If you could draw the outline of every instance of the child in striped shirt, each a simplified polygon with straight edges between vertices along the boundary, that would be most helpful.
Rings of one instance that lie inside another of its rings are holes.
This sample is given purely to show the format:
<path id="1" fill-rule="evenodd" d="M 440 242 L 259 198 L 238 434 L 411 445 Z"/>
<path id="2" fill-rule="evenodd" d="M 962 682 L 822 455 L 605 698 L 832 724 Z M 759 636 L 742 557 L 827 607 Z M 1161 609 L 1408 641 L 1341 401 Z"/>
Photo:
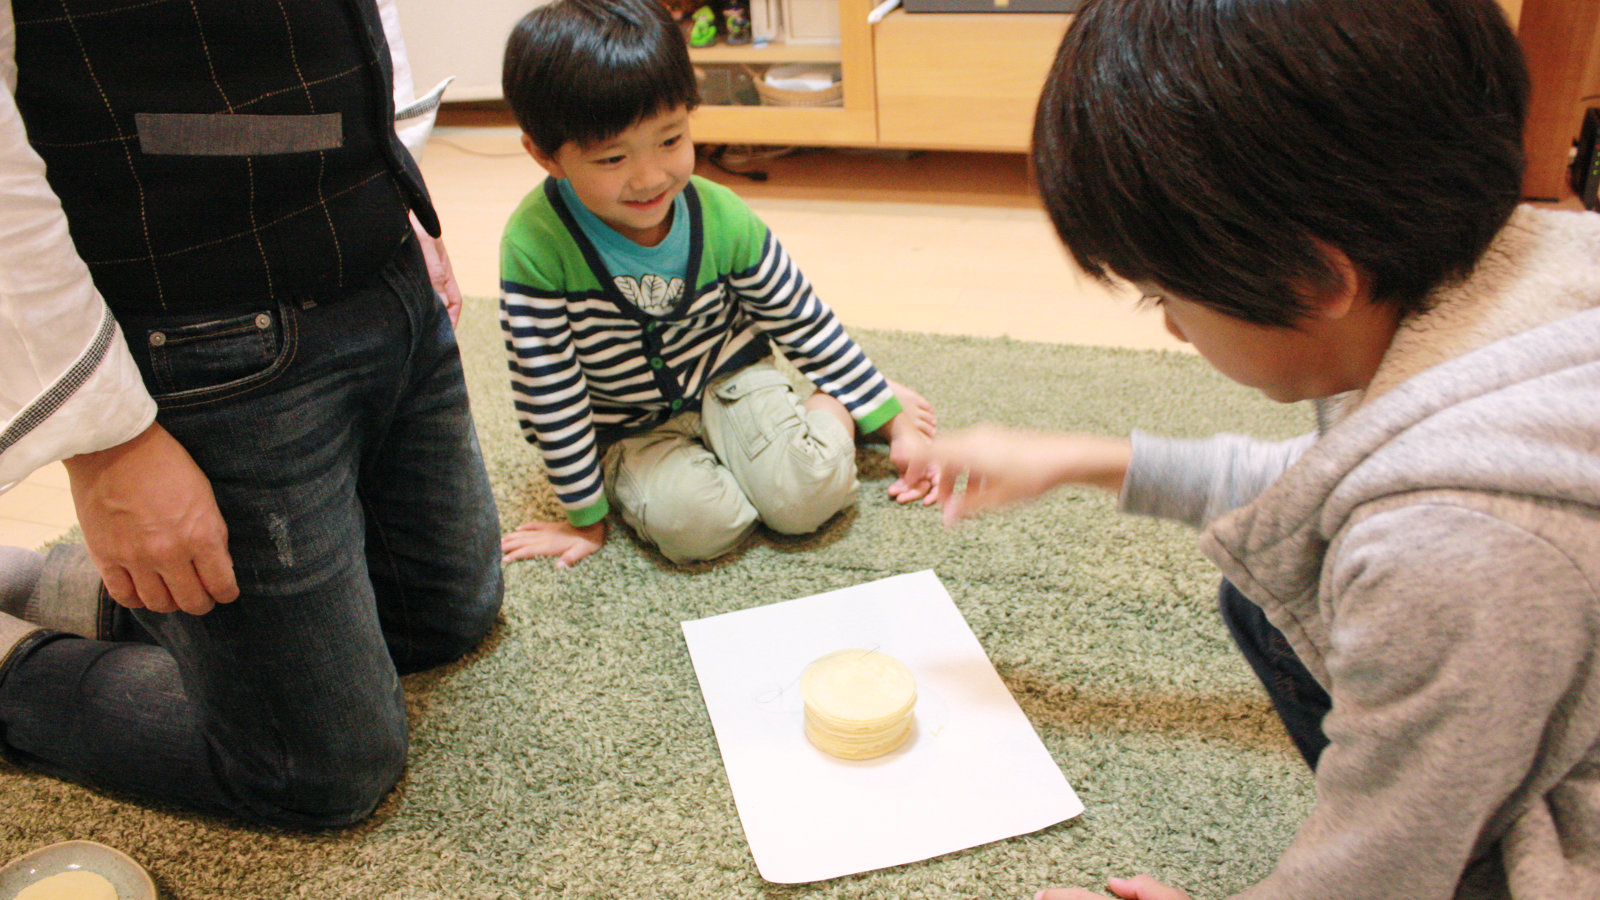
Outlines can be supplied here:
<path id="1" fill-rule="evenodd" d="M 935 432 L 934 411 L 920 395 L 881 376 L 765 226 L 729 189 L 696 176 L 688 116 L 700 100 L 683 36 L 658 0 L 556 0 L 529 13 L 513 31 L 505 56 L 504 86 L 530 155 L 551 175 L 512 213 L 501 242 L 502 319 L 519 422 L 526 437 L 538 446 L 567 521 L 527 523 L 502 539 L 504 558 L 556 557 L 558 567 L 573 565 L 605 542 L 605 518 L 613 506 L 640 537 L 678 564 L 713 559 L 733 549 L 760 523 L 782 534 L 808 534 L 855 501 L 855 433 L 882 435 L 902 476 L 907 458 Z M 774 348 L 819 388 L 803 400 L 773 361 Z M 925 497 L 932 485 L 900 478 L 888 490 L 901 503 Z"/>

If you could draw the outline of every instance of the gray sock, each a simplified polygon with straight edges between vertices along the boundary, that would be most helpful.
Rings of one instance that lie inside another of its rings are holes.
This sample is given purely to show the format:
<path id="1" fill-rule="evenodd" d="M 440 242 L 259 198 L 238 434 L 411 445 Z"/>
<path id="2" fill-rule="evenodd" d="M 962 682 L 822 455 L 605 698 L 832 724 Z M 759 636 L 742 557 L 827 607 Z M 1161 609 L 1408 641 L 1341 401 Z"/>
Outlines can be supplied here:
<path id="1" fill-rule="evenodd" d="M 43 570 L 45 558 L 42 554 L 21 547 L 0 546 L 0 611 L 23 619 L 25 608 L 37 585 Z"/>

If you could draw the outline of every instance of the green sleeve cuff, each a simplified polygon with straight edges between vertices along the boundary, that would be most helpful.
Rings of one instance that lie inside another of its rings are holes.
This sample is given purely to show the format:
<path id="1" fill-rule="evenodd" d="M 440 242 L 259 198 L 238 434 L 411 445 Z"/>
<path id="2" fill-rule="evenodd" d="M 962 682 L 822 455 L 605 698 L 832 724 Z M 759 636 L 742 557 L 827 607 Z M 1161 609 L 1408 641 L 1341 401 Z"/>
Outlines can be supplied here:
<path id="1" fill-rule="evenodd" d="M 858 427 L 862 433 L 872 433 L 887 423 L 898 414 L 903 411 L 903 406 L 896 396 L 891 398 L 867 415 L 858 420 Z"/>
<path id="2" fill-rule="evenodd" d="M 609 503 L 603 495 L 597 502 L 581 509 L 567 511 L 569 522 L 576 527 L 586 527 L 602 520 L 609 513 Z"/>

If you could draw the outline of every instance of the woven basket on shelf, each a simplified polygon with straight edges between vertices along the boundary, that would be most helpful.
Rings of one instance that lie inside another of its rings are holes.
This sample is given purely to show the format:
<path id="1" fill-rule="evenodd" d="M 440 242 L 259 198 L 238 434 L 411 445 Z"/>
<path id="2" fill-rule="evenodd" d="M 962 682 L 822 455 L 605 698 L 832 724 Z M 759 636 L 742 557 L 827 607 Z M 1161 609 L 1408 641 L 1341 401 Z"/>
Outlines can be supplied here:
<path id="1" fill-rule="evenodd" d="M 747 67 L 762 105 L 797 107 L 819 107 L 842 106 L 843 86 L 841 82 L 835 82 L 828 88 L 821 90 L 795 90 L 771 85 L 765 80 L 764 73 Z"/>

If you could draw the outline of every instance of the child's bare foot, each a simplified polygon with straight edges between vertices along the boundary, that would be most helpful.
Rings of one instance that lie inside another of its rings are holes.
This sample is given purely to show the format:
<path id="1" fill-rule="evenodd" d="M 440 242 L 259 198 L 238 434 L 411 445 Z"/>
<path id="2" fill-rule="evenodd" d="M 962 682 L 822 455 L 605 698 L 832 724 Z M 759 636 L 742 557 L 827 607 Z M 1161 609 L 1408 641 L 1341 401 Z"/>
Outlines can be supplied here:
<path id="1" fill-rule="evenodd" d="M 927 438 L 935 437 L 937 429 L 937 417 L 930 402 L 915 390 L 891 379 L 885 378 L 887 383 L 902 406 L 902 411 L 897 418 L 903 417 Z M 890 439 L 890 428 L 884 427 L 862 438 L 867 441 L 887 443 Z"/>
<path id="2" fill-rule="evenodd" d="M 937 417 L 930 402 L 918 392 L 891 379 L 885 379 L 893 392 L 919 429 L 928 438 L 934 437 L 937 431 Z"/>

